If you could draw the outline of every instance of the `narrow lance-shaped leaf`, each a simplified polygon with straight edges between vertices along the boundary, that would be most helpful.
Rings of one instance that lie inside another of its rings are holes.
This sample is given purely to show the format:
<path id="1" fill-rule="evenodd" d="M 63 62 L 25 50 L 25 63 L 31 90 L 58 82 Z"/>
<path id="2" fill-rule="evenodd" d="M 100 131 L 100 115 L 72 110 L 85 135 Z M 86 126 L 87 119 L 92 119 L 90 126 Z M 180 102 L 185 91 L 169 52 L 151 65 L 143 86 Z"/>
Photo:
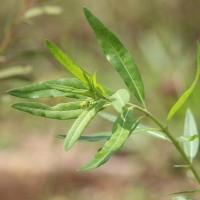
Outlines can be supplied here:
<path id="1" fill-rule="evenodd" d="M 168 137 L 163 134 L 162 132 L 158 131 L 157 130 L 157 129 L 146 126 L 139 124 L 138 124 L 137 128 L 134 130 L 133 131 L 131 134 L 143 133 L 147 133 L 157 138 L 165 140 L 170 141 Z M 108 140 L 111 137 L 112 133 L 113 132 L 100 132 L 102 133 L 98 133 L 87 135 L 81 135 L 78 140 L 78 141 L 93 142 L 104 140 Z M 61 139 L 65 139 L 67 135 L 62 134 L 60 135 L 56 135 L 56 137 Z"/>
<path id="2" fill-rule="evenodd" d="M 73 124 L 68 133 L 64 143 L 64 148 L 66 151 L 69 150 L 78 139 L 87 126 L 90 122 L 100 110 L 102 110 L 103 107 L 105 103 L 106 102 L 102 102 L 102 101 L 90 106 L 86 109 L 83 112 L 76 120 Z"/>
<path id="3" fill-rule="evenodd" d="M 95 72 L 92 78 L 92 84 L 95 91 L 101 96 L 105 97 L 106 95 L 106 91 L 105 90 L 97 81 L 96 73 Z"/>
<path id="4" fill-rule="evenodd" d="M 154 137 L 165 140 L 170 141 L 168 137 L 162 132 L 154 128 L 152 128 L 148 126 L 142 124 L 138 124 L 138 125 L 134 131 L 132 132 L 133 134 L 136 133 L 141 133 L 139 132 L 147 133 L 153 136 Z M 108 121 L 114 122 L 117 118 L 117 116 L 103 111 L 99 112 L 99 115 L 105 119 L 110 120 Z"/>
<path id="5" fill-rule="evenodd" d="M 79 169 L 81 171 L 86 170 L 90 170 L 98 167 L 108 161 L 108 160 L 112 154 L 121 148 L 124 143 L 125 143 L 133 129 L 137 127 L 138 122 L 137 120 L 133 122 L 133 117 L 132 115 L 133 113 L 131 108 L 126 108 L 118 117 L 113 126 L 112 133 L 111 137 L 110 138 L 104 145 L 96 154 L 92 160 L 87 164 Z"/>
<path id="6" fill-rule="evenodd" d="M 99 133 L 91 134 L 81 135 L 78 139 L 78 141 L 85 142 L 95 142 L 103 140 L 108 140 L 110 138 L 111 134 L 111 132 L 103 132 Z M 60 139 L 65 139 L 66 137 L 66 135 L 56 135 L 55 137 L 59 138 Z"/>
<path id="7" fill-rule="evenodd" d="M 93 97 L 93 94 L 87 89 L 78 89 L 71 87 L 67 86 L 63 86 L 54 84 L 49 84 L 49 87 L 53 89 L 55 89 L 62 92 L 73 94 L 77 94 L 83 96 L 89 97 Z"/>
<path id="8" fill-rule="evenodd" d="M 133 60 L 132 56 L 130 54 L 116 36 L 106 28 L 104 24 L 96 17 L 86 8 L 84 8 L 85 15 L 88 21 L 96 35 L 96 37 L 103 51 L 106 56 L 108 61 L 113 65 L 125 83 L 128 88 L 138 100 L 144 104 L 144 89 L 142 80 L 139 72 L 136 65 Z"/>
<path id="9" fill-rule="evenodd" d="M 191 137 L 195 135 L 198 135 L 198 132 L 195 120 L 193 115 L 191 111 L 188 109 L 186 113 L 184 127 L 184 136 L 187 137 Z M 192 141 L 185 142 L 183 143 L 184 151 L 187 156 L 190 160 L 192 163 L 192 161 L 196 155 L 198 151 L 199 147 L 199 138 L 197 138 Z"/>
<path id="10" fill-rule="evenodd" d="M 33 115 L 35 115 L 43 117 L 56 119 L 63 120 L 74 119 L 78 117 L 83 111 L 83 110 L 80 105 L 80 102 L 76 102 L 62 103 L 55 106 L 51 107 L 47 105 L 42 103 L 28 102 L 24 102 L 22 103 L 18 103 L 11 105 L 16 109 L 29 113 Z"/>
<path id="11" fill-rule="evenodd" d="M 53 42 L 46 40 L 46 44 L 49 49 L 56 59 L 70 72 L 80 80 L 84 83 L 87 84 L 87 82 L 85 78 L 86 75 L 88 79 L 92 80 L 91 74 L 90 76 L 86 71 L 85 71 L 81 68 L 75 64 L 73 62 L 61 49 L 56 46 Z"/>
<path id="12" fill-rule="evenodd" d="M 113 107 L 119 112 L 121 112 L 124 106 L 129 102 L 130 98 L 130 96 L 127 90 L 123 89 L 118 90 L 115 94 L 114 94 L 109 98 L 111 99 L 109 99 Z"/>
<path id="13" fill-rule="evenodd" d="M 197 189 L 193 190 L 187 190 L 178 192 L 172 193 L 173 195 L 178 194 L 187 194 L 196 193 L 200 193 L 200 189 Z"/>
<path id="14" fill-rule="evenodd" d="M 179 109 L 184 103 L 193 91 L 199 79 L 200 73 L 200 45 L 198 42 L 197 47 L 197 70 L 195 78 L 192 84 L 183 94 L 173 106 L 170 111 L 167 118 L 167 120 L 168 122 L 171 118 Z"/>
<path id="15" fill-rule="evenodd" d="M 188 136 L 181 136 L 177 138 L 179 141 L 184 142 L 189 142 L 193 141 L 198 138 L 199 138 L 199 136 L 197 133 L 196 135 Z"/>
<path id="16" fill-rule="evenodd" d="M 87 88 L 81 81 L 76 78 L 63 78 L 61 79 L 44 81 L 39 83 L 33 84 L 26 86 L 13 89 L 12 89 L 6 92 L 9 94 L 17 97 L 24 98 L 38 98 L 57 97 L 64 97 L 79 98 L 83 98 L 83 96 L 82 95 L 73 93 L 60 91 L 52 88 L 50 85 L 53 84 L 58 86 L 56 87 L 62 86 L 60 87 L 65 86 L 70 87 L 76 89 L 81 89 L 86 90 Z"/>
<path id="17" fill-rule="evenodd" d="M 177 196 L 178 197 L 173 197 L 172 200 L 191 200 L 193 199 L 189 197 Z"/>

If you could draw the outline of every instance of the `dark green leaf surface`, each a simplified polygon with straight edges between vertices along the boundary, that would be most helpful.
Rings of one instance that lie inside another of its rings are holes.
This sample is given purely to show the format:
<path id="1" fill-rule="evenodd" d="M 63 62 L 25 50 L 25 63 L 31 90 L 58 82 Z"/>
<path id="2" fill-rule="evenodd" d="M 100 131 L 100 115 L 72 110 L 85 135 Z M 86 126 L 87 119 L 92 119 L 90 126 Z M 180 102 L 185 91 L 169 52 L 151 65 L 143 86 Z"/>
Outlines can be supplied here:
<path id="1" fill-rule="evenodd" d="M 121 89 L 119 90 L 114 94 L 109 98 L 111 99 L 109 99 L 113 107 L 120 113 L 125 105 L 129 102 L 130 98 L 129 92 L 128 91 L 124 89 Z"/>
<path id="2" fill-rule="evenodd" d="M 84 8 L 85 15 L 87 19 L 95 33 L 98 41 L 103 51 L 106 56 L 108 61 L 113 65 L 118 72 L 121 77 L 124 81 L 126 85 L 138 100 L 144 104 L 144 89 L 142 80 L 139 72 L 136 65 L 133 60 L 132 56 L 130 54 L 116 36 L 106 28 L 104 24 L 98 19 L 86 8 Z"/>
<path id="3" fill-rule="evenodd" d="M 196 123 L 193 115 L 191 111 L 191 110 L 188 109 L 186 113 L 184 127 L 184 137 L 195 137 L 195 135 L 198 135 L 198 132 Z M 196 155 L 197 155 L 199 147 L 199 137 L 196 138 L 192 140 L 188 141 L 187 141 L 183 143 L 184 151 L 187 156 L 190 159 L 191 163 Z"/>
<path id="4" fill-rule="evenodd" d="M 88 125 L 90 122 L 101 109 L 102 111 L 102 109 L 105 104 L 105 102 L 99 102 L 95 104 L 90 106 L 86 109 L 83 112 L 76 120 L 71 127 L 68 133 L 64 143 L 64 148 L 66 151 L 69 150 L 78 139 L 82 133 Z"/>
<path id="5" fill-rule="evenodd" d="M 62 120 L 74 119 L 78 117 L 83 111 L 80 106 L 80 102 L 76 102 L 64 103 L 59 104 L 55 106 L 51 107 L 47 105 L 42 103 L 29 102 L 26 102 L 22 103 L 17 103 L 11 106 L 14 107 L 16 109 L 26 112 L 30 113 L 30 114 L 48 118 L 50 118 Z"/>
<path id="6" fill-rule="evenodd" d="M 87 84 L 86 75 L 89 80 L 92 80 L 92 77 L 85 71 L 75 64 L 73 62 L 61 49 L 56 46 L 53 42 L 46 40 L 46 44 L 49 49 L 56 59 L 70 72 L 80 80 L 84 83 Z"/>
<path id="7" fill-rule="evenodd" d="M 86 90 L 87 88 L 81 81 L 75 78 L 62 78 L 64 79 L 51 80 L 45 81 L 38 83 L 22 87 L 14 89 L 9 90 L 7 93 L 14 96 L 22 98 L 38 98 L 57 97 L 65 97 L 78 98 L 82 98 L 83 96 L 77 94 L 64 92 L 54 89 L 51 88 L 50 85 L 53 84 L 57 85 L 58 87 L 61 86 L 67 86 L 76 89 L 81 89 Z"/>
<path id="8" fill-rule="evenodd" d="M 167 120 L 168 122 L 171 118 L 179 109 L 184 103 L 193 91 L 199 79 L 200 73 L 200 46 L 198 42 L 197 47 L 197 70 L 195 78 L 192 84 L 184 93 L 173 106 L 170 111 L 167 118 Z"/>
<path id="9" fill-rule="evenodd" d="M 112 133 L 111 137 L 110 138 L 104 145 L 96 154 L 92 160 L 87 164 L 79 169 L 81 171 L 86 170 L 90 170 L 96 168 L 105 163 L 109 159 L 112 154 L 121 148 L 128 138 L 131 132 L 136 128 L 137 124 L 137 123 L 135 120 L 133 123 L 133 112 L 131 108 L 127 108 L 129 109 L 124 109 L 124 110 L 118 117 L 113 126 Z"/>
<path id="10" fill-rule="evenodd" d="M 87 135 L 81 135 L 78 139 L 78 141 L 85 142 L 95 142 L 103 140 L 108 140 L 110 138 L 111 134 L 111 132 L 100 132 L 102 133 L 98 133 Z M 67 135 L 56 135 L 56 137 L 61 139 L 65 139 Z"/>

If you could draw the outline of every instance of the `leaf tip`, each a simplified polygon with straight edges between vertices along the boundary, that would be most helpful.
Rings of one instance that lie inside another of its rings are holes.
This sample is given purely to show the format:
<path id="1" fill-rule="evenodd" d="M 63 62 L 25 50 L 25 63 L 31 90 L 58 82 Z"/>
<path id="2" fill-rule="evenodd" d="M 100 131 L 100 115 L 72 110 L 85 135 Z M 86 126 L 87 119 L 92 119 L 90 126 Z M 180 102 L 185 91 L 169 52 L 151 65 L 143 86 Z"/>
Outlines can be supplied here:
<path id="1" fill-rule="evenodd" d="M 13 89 L 9 89 L 11 90 L 6 91 L 6 94 L 12 95 L 13 91 Z"/>
<path id="2" fill-rule="evenodd" d="M 50 47 L 52 43 L 50 40 L 46 39 L 45 38 L 45 43 L 48 48 L 50 48 Z"/>
<path id="3" fill-rule="evenodd" d="M 88 12 L 89 10 L 84 4 L 83 9 L 84 13 Z"/>

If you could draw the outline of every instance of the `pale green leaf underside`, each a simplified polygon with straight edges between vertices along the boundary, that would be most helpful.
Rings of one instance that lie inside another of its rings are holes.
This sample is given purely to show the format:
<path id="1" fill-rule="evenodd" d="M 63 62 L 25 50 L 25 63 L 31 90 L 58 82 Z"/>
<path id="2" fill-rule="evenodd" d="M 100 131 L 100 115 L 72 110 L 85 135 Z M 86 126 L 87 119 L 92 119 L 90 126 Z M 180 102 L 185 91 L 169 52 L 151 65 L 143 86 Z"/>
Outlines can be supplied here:
<path id="1" fill-rule="evenodd" d="M 197 133 L 196 135 L 188 136 L 182 136 L 178 137 L 178 140 L 182 142 L 189 142 L 193 141 L 198 138 L 199 138 L 199 136 Z"/>
<path id="2" fill-rule="evenodd" d="M 104 140 L 108 140 L 111 136 L 113 134 L 110 132 L 100 132 L 102 133 L 98 133 L 87 135 L 81 135 L 78 140 L 78 141 L 93 142 Z M 143 133 L 147 132 L 146 133 L 153 135 L 153 136 L 158 138 L 161 139 L 171 141 L 161 132 L 155 130 L 157 129 L 153 128 L 147 127 L 143 125 L 139 124 L 138 125 L 135 130 L 133 130 L 131 134 Z M 61 139 L 65 139 L 67 135 L 63 135 L 65 134 L 61 135 L 57 135 L 57 137 Z"/>
<path id="3" fill-rule="evenodd" d="M 51 107 L 47 105 L 42 103 L 28 102 L 24 102 L 22 103 L 17 103 L 12 105 L 14 108 L 31 114 L 47 118 L 50 118 L 62 120 L 74 119 L 78 117 L 83 111 L 80 106 L 80 102 L 76 102 L 64 103 L 59 104 L 55 106 Z"/>
<path id="4" fill-rule="evenodd" d="M 62 12 L 62 8 L 58 6 L 54 6 L 46 5 L 45 6 L 35 7 L 33 7 L 29 9 L 25 12 L 23 16 L 25 18 L 23 19 L 28 19 L 39 16 L 44 14 L 53 15 L 58 15 Z"/>
<path id="5" fill-rule="evenodd" d="M 133 124 L 137 121 L 133 122 L 133 113 L 131 108 L 127 108 L 129 109 L 124 109 L 124 110 L 117 118 L 113 126 L 112 133 L 111 137 L 109 139 L 104 145 L 96 154 L 92 160 L 87 164 L 80 168 L 79 171 L 88 170 L 90 170 L 98 167 L 106 162 L 108 162 L 107 161 L 113 153 L 120 149 L 124 143 L 125 143 L 133 129 L 136 128 L 137 127 Z"/>
<path id="6" fill-rule="evenodd" d="M 125 105 L 130 101 L 130 96 L 128 91 L 124 89 L 121 89 L 119 90 L 114 94 L 110 97 L 109 101 L 110 101 L 112 106 L 116 109 L 116 111 L 120 113 Z"/>
<path id="7" fill-rule="evenodd" d="M 199 134 L 198 133 L 197 126 L 193 115 L 191 111 L 188 109 L 186 113 L 184 127 L 184 136 L 187 137 L 192 137 Z M 192 161 L 197 154 L 198 153 L 199 145 L 199 137 L 197 137 L 197 138 L 191 141 L 185 142 L 183 143 L 184 151 L 187 156 L 190 160 L 192 163 Z"/>
<path id="8" fill-rule="evenodd" d="M 190 168 L 192 166 L 190 165 L 174 165 L 175 168 Z"/>
<path id="9" fill-rule="evenodd" d="M 56 59 L 70 72 L 80 80 L 84 83 L 87 84 L 87 81 L 85 76 L 87 76 L 88 79 L 92 80 L 92 77 L 85 71 L 81 68 L 75 64 L 73 62 L 65 53 L 52 42 L 48 40 L 46 40 L 46 44 L 49 49 Z"/>
<path id="10" fill-rule="evenodd" d="M 178 197 L 173 197 L 172 200 L 192 200 L 192 198 L 180 196 L 176 196 Z"/>
<path id="11" fill-rule="evenodd" d="M 93 94 L 91 92 L 90 93 L 88 89 L 77 89 L 72 87 L 66 86 L 62 86 L 54 84 L 49 84 L 49 87 L 53 89 L 56 89 L 57 90 L 65 93 L 76 94 L 83 96 L 89 97 L 93 97 Z"/>
<path id="12" fill-rule="evenodd" d="M 78 139 L 82 133 L 88 125 L 90 122 L 101 109 L 102 111 L 102 109 L 105 104 L 105 102 L 99 102 L 95 104 L 90 106 L 83 111 L 81 115 L 77 118 L 71 127 L 68 133 L 64 143 L 64 148 L 66 151 L 69 150 Z"/>
<path id="13" fill-rule="evenodd" d="M 96 35 L 96 37 L 107 59 L 115 68 L 125 83 L 128 88 L 133 94 L 140 102 L 144 103 L 144 89 L 142 80 L 139 72 L 136 65 L 133 60 L 132 56 L 130 54 L 116 36 L 106 28 L 104 24 L 97 18 L 86 8 L 84 8 L 85 15 L 88 21 Z"/>
<path id="14" fill-rule="evenodd" d="M 149 134 L 154 137 L 161 139 L 170 141 L 168 137 L 162 132 L 157 130 L 158 129 L 153 128 L 140 124 L 138 124 L 138 125 L 134 131 L 132 132 L 135 133 L 142 132 L 146 133 L 145 132 Z M 99 115 L 105 119 L 110 120 L 108 121 L 114 122 L 116 120 L 117 116 L 103 111 L 99 112 Z"/>
<path id="15" fill-rule="evenodd" d="M 178 100 L 173 106 L 170 111 L 167 117 L 167 121 L 169 121 L 171 118 L 179 109 L 184 103 L 193 91 L 199 79 L 200 73 L 200 46 L 198 43 L 197 45 L 197 70 L 195 78 L 192 84 Z"/>
<path id="16" fill-rule="evenodd" d="M 57 97 L 65 97 L 78 98 L 82 98 L 83 96 L 81 95 L 68 92 L 65 92 L 61 91 L 51 88 L 50 84 L 54 84 L 58 86 L 65 86 L 73 88 L 79 90 L 86 90 L 87 88 L 81 81 L 76 78 L 63 78 L 61 79 L 44 81 L 39 83 L 33 84 L 26 86 L 13 89 L 12 89 L 6 92 L 9 94 L 17 97 L 24 98 L 38 98 Z"/>

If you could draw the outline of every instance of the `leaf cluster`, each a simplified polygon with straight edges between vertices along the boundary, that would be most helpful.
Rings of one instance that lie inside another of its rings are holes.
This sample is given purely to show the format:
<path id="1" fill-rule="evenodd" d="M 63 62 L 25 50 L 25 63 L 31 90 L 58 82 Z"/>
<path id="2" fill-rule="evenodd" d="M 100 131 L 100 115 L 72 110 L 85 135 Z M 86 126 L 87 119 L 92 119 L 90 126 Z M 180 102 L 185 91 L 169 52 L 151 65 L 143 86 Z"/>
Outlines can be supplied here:
<path id="1" fill-rule="evenodd" d="M 111 156 L 123 146 L 131 134 L 143 132 L 164 140 L 171 142 L 176 148 L 182 156 L 186 163 L 182 165 L 176 165 L 176 167 L 185 167 L 191 169 L 197 180 L 200 179 L 193 166 L 192 162 L 198 152 L 199 146 L 199 136 L 195 120 L 191 110 L 188 109 L 185 116 L 184 131 L 183 135 L 176 139 L 169 131 L 168 123 L 175 114 L 181 107 L 193 91 L 199 78 L 200 72 L 200 44 L 197 45 L 197 71 L 195 79 L 191 86 L 186 91 L 177 101 L 172 107 L 166 119 L 166 125 L 162 125 L 157 118 L 152 115 L 146 108 L 144 87 L 142 79 L 134 59 L 121 42 L 101 21 L 86 8 L 84 8 L 85 15 L 91 27 L 95 34 L 99 44 L 108 61 L 117 71 L 127 87 L 127 89 L 120 89 L 115 92 L 99 83 L 96 74 L 91 75 L 73 62 L 64 52 L 51 41 L 46 40 L 46 45 L 57 61 L 63 65 L 76 78 L 64 78 L 56 80 L 50 80 L 14 89 L 9 90 L 8 93 L 16 97 L 33 99 L 38 98 L 67 97 L 73 100 L 70 102 L 62 103 L 51 107 L 45 104 L 33 102 L 17 103 L 13 105 L 14 108 L 34 115 L 61 120 L 65 120 L 74 119 L 74 123 L 66 134 L 62 134 L 55 136 L 64 140 L 64 150 L 69 150 L 77 141 L 94 142 L 101 140 L 105 140 L 104 145 L 98 150 L 93 159 L 79 169 L 81 171 L 94 169 L 107 162 Z M 83 131 L 87 128 L 88 125 L 97 114 L 108 120 L 113 122 L 113 126 L 111 132 L 103 132 L 86 135 L 82 135 Z M 147 126 L 141 123 L 143 117 L 146 117 L 155 122 L 156 128 Z M 115 115 L 102 111 L 109 106 L 112 106 L 118 114 Z M 136 104 L 130 103 L 130 95 L 134 95 Z M 139 115 L 134 114 L 136 110 L 141 112 Z"/>

